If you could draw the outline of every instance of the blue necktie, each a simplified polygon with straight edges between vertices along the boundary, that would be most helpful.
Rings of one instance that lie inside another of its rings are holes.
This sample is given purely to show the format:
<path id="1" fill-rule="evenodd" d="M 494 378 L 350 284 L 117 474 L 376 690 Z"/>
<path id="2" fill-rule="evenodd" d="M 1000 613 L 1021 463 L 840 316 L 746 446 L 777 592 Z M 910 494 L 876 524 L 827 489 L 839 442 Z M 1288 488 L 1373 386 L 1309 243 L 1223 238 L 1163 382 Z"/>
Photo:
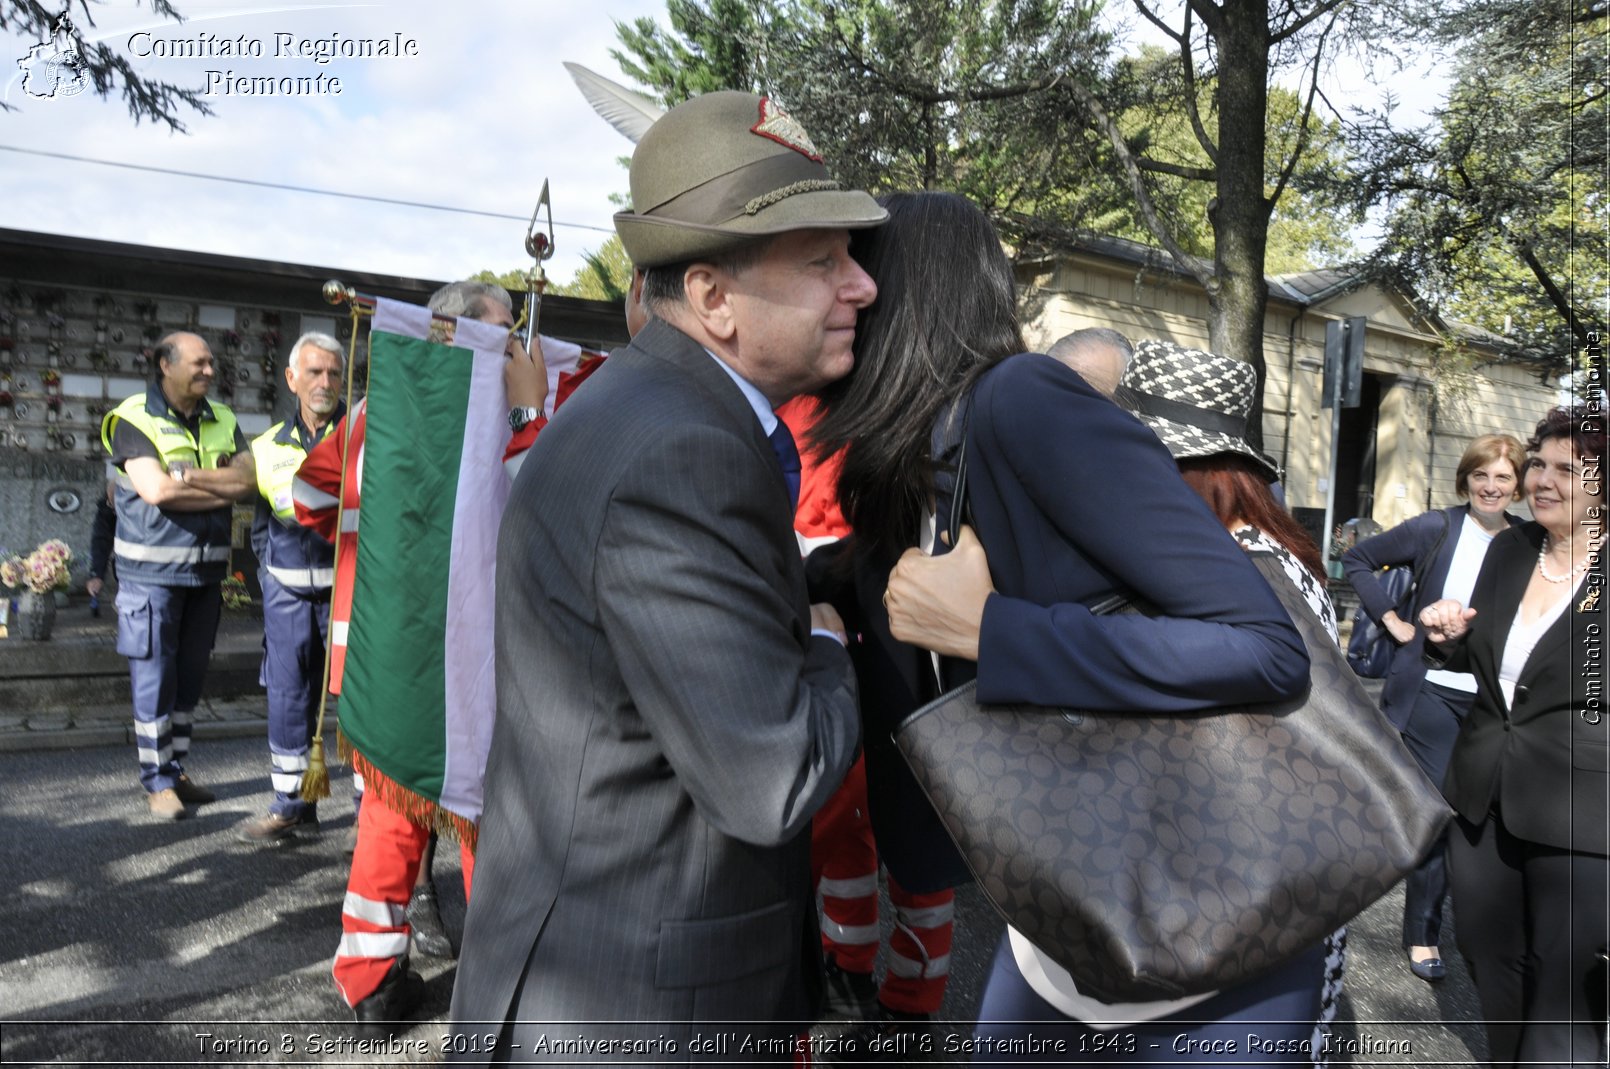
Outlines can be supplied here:
<path id="1" fill-rule="evenodd" d="M 791 508 L 797 508 L 801 482 L 801 460 L 792 435 L 786 425 L 780 420 L 768 437 L 782 471 L 789 494 Z"/>

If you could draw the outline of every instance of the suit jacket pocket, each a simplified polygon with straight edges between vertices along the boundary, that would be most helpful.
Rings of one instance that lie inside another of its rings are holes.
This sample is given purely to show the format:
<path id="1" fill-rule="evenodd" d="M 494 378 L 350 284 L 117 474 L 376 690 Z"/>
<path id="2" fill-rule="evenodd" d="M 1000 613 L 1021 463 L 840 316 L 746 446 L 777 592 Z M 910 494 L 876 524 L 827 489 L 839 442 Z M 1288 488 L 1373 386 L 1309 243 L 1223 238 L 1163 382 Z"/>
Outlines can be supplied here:
<path id="1" fill-rule="evenodd" d="M 120 591 L 116 599 L 118 617 L 116 653 L 134 659 L 147 659 L 151 653 L 151 613 L 149 597 Z"/>
<path id="2" fill-rule="evenodd" d="M 725 917 L 696 920 L 666 921 L 661 923 L 654 983 L 660 988 L 692 988 L 724 983 L 744 976 L 787 966 L 797 955 L 801 945 L 798 910 L 792 902 L 783 902 L 760 909 Z"/>

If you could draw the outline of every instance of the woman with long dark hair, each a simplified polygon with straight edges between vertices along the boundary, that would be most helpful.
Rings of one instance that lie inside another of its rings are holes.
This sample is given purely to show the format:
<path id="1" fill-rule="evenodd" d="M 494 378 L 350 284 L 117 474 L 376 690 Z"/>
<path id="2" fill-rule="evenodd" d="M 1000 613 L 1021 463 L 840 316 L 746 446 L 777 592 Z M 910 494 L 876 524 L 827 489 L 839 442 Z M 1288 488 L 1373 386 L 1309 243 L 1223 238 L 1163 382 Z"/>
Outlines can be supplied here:
<path id="1" fill-rule="evenodd" d="M 972 528 L 944 556 L 902 562 L 883 597 L 895 637 L 976 671 L 979 700 L 1184 713 L 1230 702 L 1284 700 L 1300 694 L 1309 677 L 1306 650 L 1278 598 L 1208 509 L 1180 480 L 1173 460 L 1153 434 L 1057 360 L 1021 351 L 1011 270 L 992 226 L 975 206 L 954 194 L 922 193 L 883 197 L 890 221 L 852 249 L 879 286 L 880 298 L 857 322 L 856 371 L 827 391 L 815 439 L 826 451 L 845 450 L 839 496 L 868 560 L 893 559 L 919 542 L 931 544 L 934 512 L 947 509 L 955 457 L 966 448 Z M 978 1065 L 1028 1047 L 1002 1041 L 1027 1034 L 1064 1039 L 1072 1061 L 1102 1061 L 1114 1054 L 1201 1064 L 1233 1038 L 1236 1062 L 1289 1059 L 1293 1049 L 1306 1049 L 1318 1010 L 1323 951 L 1317 947 L 1249 984 L 1176 1002 L 1117 1006 L 1099 1003 L 1049 973 L 1061 968 L 1011 931 L 999 951 L 980 1015 Z M 1158 617 L 1093 615 L 1086 607 L 1123 588 L 1158 607 Z M 951 559 L 941 583 L 926 583 L 918 572 Z M 1246 1051 L 1251 1032 L 1268 1039 L 1267 1054 Z M 1125 1025 L 1117 1046 L 1099 1041 L 1104 1029 Z"/>

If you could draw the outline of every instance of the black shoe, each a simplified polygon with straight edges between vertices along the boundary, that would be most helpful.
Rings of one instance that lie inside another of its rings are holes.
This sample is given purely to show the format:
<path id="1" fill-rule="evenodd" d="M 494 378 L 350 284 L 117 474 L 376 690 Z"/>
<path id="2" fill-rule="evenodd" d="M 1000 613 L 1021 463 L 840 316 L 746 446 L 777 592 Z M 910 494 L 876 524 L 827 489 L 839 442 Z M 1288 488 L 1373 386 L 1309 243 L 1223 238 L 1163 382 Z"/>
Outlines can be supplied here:
<path id="1" fill-rule="evenodd" d="M 407 967 L 406 958 L 396 960 L 376 990 L 352 1008 L 359 1035 L 374 1038 L 389 1037 L 407 1025 L 407 1017 L 423 998 L 424 981 L 419 975 Z"/>
<path id="2" fill-rule="evenodd" d="M 830 956 L 826 963 L 826 1013 L 828 1017 L 853 1020 L 866 1020 L 876 1016 L 877 1001 L 877 986 L 871 974 L 851 972 L 844 969 Z"/>
<path id="3" fill-rule="evenodd" d="M 862 1065 L 873 1063 L 904 1065 L 934 1062 L 938 1060 L 936 1040 L 930 1028 L 931 1016 L 926 1014 L 910 1014 L 892 1010 L 877 1001 L 874 1012 L 868 1019 L 853 1023 L 845 1029 L 827 1046 L 823 1060 L 824 1065 Z"/>
<path id="4" fill-rule="evenodd" d="M 412 931 L 410 944 L 421 953 L 435 958 L 454 959 L 455 952 L 441 920 L 435 891 L 433 887 L 428 884 L 414 889 L 406 910 L 407 919 Z"/>
<path id="5" fill-rule="evenodd" d="M 215 793 L 191 781 L 187 775 L 181 774 L 176 782 L 174 789 L 181 801 L 188 805 L 199 805 L 211 803 L 217 799 Z"/>
<path id="6" fill-rule="evenodd" d="M 1431 958 L 1421 961 L 1415 961 L 1411 959 L 1409 963 L 1411 971 L 1415 976 L 1429 983 L 1435 983 L 1445 979 L 1445 966 L 1440 958 Z"/>

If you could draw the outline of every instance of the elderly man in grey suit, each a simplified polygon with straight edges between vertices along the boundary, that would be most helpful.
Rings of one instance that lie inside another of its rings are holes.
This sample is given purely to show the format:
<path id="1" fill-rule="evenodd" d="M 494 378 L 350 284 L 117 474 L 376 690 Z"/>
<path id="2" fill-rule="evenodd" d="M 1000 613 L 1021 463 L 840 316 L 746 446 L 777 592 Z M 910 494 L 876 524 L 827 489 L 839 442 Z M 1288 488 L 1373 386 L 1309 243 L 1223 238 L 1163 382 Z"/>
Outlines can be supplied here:
<path id="1" fill-rule="evenodd" d="M 857 312 L 875 299 L 875 284 L 848 255 L 849 229 L 878 225 L 886 214 L 866 193 L 838 189 L 801 126 L 761 96 L 721 91 L 673 108 L 643 137 L 630 165 L 634 210 L 615 217 L 627 253 L 646 273 L 643 298 L 655 317 L 577 392 L 535 442 L 513 487 L 499 538 L 496 653 L 498 704 L 474 880 L 453 1001 L 451 1054 L 466 1059 L 651 1064 L 780 1060 L 816 1006 L 820 964 L 808 860 L 810 818 L 840 784 L 856 752 L 858 725 L 852 669 L 833 610 L 810 605 L 791 523 L 799 456 L 772 406 L 848 373 Z"/>

